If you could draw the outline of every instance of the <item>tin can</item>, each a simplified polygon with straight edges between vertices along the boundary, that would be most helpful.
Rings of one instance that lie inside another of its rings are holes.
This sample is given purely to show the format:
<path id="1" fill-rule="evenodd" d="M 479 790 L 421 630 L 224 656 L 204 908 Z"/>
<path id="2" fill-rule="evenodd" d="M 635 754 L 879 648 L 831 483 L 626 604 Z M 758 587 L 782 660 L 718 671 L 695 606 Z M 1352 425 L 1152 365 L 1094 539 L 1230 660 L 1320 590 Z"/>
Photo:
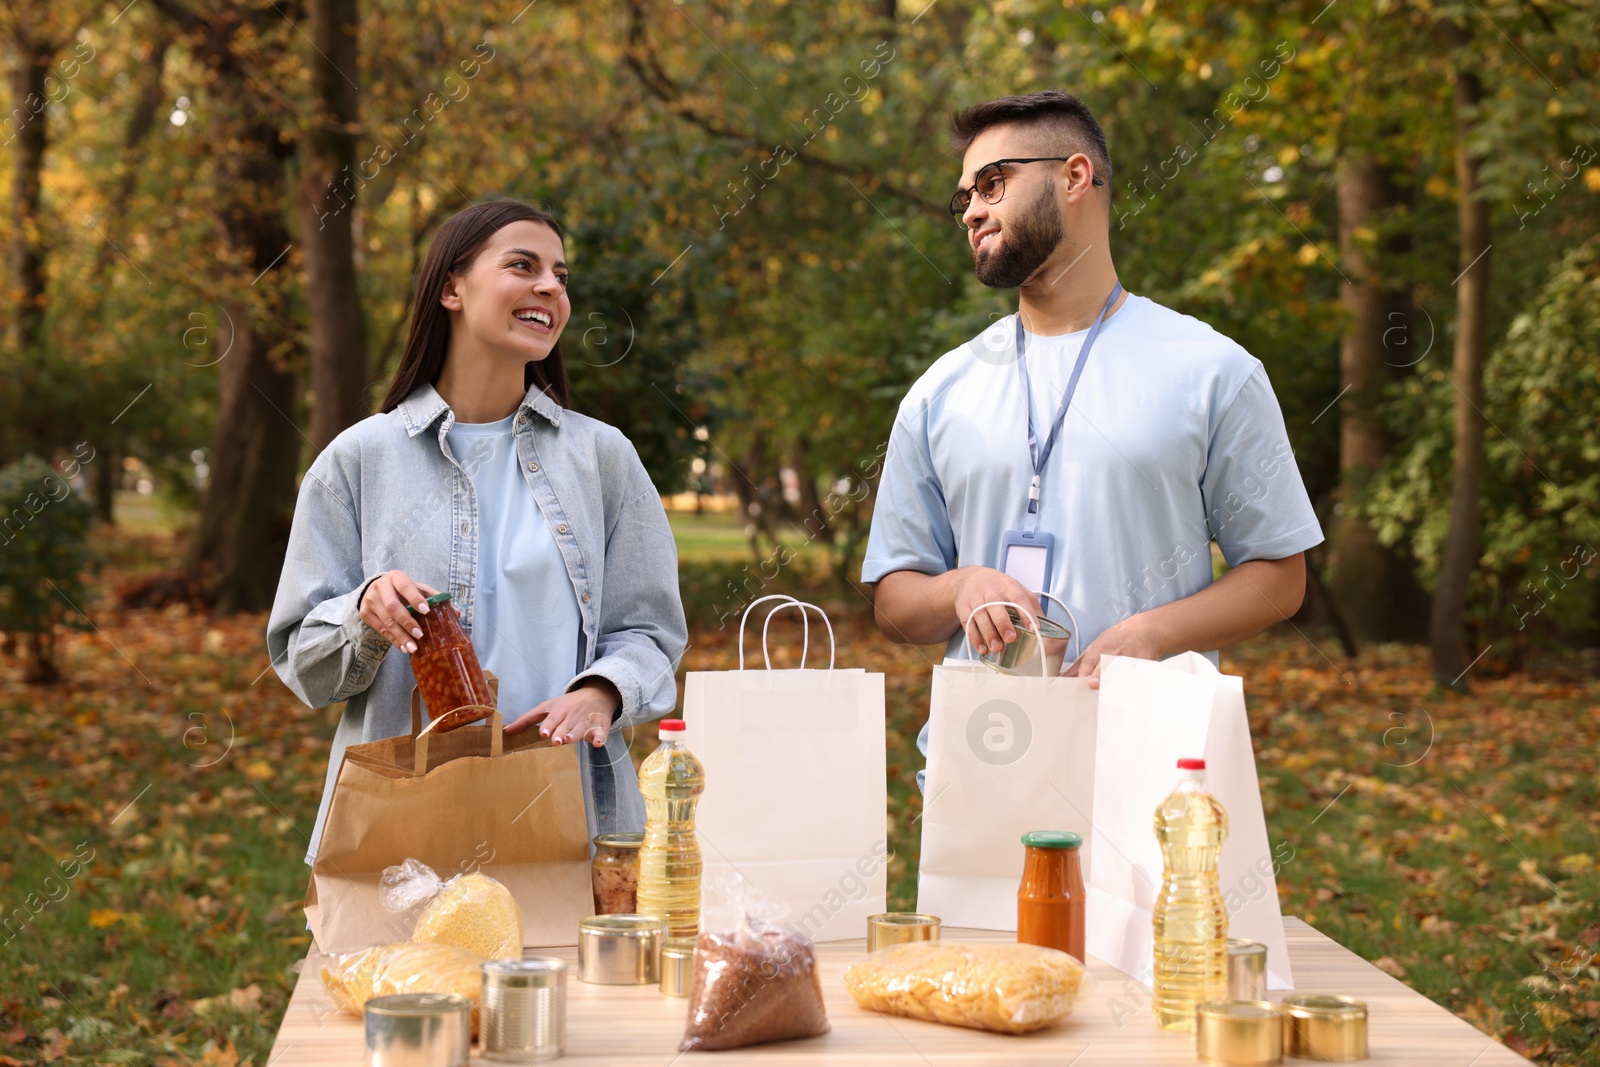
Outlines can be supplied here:
<path id="1" fill-rule="evenodd" d="M 367 1064 L 371 1067 L 464 1067 L 468 1062 L 471 1038 L 471 1000 L 456 994 L 421 993 L 380 996 L 367 1001 L 363 1010 Z"/>
<path id="2" fill-rule="evenodd" d="M 1365 1059 L 1367 1055 L 1367 1009 L 1365 1003 L 1352 997 L 1318 994 L 1287 996 L 1282 1002 L 1285 1050 L 1291 1056 L 1314 1060 L 1344 1062 Z"/>
<path id="3" fill-rule="evenodd" d="M 1006 605 L 1008 615 L 1017 632 L 1017 638 L 998 652 L 985 652 L 977 657 L 985 665 L 1001 673 L 1035 673 L 1024 669 L 1036 656 L 1043 654 L 1041 637 L 1065 641 L 1071 638 L 1070 630 L 1047 618 L 1039 617 L 1036 621 L 1037 629 L 1030 628 L 1025 618 L 1014 605 Z"/>
<path id="4" fill-rule="evenodd" d="M 1267 947 L 1259 942 L 1242 939 L 1229 938 L 1227 942 L 1227 965 L 1228 997 L 1233 1000 L 1260 1001 L 1267 999 Z"/>
<path id="5" fill-rule="evenodd" d="M 867 921 L 867 949 L 869 953 L 888 946 L 910 942 L 940 940 L 941 922 L 938 916 L 916 913 L 883 913 L 870 916 Z"/>
<path id="6" fill-rule="evenodd" d="M 481 1041 L 484 1058 L 498 1062 L 531 1063 L 559 1058 L 564 1052 L 566 1001 L 566 963 L 556 958 L 531 957 L 490 961 L 483 963 Z"/>
<path id="7" fill-rule="evenodd" d="M 1264 1000 L 1217 1000 L 1199 1003 L 1196 1010 L 1196 1053 L 1201 1062 L 1222 1067 L 1271 1067 L 1282 1062 L 1284 1032 L 1282 1015 L 1276 1006 Z"/>
<path id="8" fill-rule="evenodd" d="M 666 922 L 656 915 L 622 914 L 589 917 L 580 921 L 578 945 L 578 978 L 586 983 L 620 985 L 658 984 L 659 979 L 659 960 L 662 942 L 666 939 Z"/>
<path id="9" fill-rule="evenodd" d="M 682 937 L 667 939 L 662 945 L 660 965 L 660 990 L 666 996 L 688 997 L 692 983 L 693 967 L 697 938 Z"/>

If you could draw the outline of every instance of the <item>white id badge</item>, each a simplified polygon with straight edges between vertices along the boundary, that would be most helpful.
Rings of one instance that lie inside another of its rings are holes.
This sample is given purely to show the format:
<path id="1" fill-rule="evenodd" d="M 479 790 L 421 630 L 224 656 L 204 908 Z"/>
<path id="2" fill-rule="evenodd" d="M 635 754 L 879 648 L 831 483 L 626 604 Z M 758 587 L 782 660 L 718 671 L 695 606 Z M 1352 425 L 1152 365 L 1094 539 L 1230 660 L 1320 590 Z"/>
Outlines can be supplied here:
<path id="1" fill-rule="evenodd" d="M 1049 590 L 1052 572 L 1055 543 L 1052 533 L 1035 530 L 1011 530 L 1005 532 L 1002 539 L 1000 569 L 1030 590 Z"/>

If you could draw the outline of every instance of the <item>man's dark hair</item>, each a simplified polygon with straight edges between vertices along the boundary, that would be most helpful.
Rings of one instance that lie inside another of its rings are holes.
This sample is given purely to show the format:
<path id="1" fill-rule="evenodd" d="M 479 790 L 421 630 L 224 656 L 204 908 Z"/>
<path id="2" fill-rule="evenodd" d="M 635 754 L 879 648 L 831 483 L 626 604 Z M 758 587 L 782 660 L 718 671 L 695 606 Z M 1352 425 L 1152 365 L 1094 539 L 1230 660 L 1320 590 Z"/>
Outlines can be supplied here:
<path id="1" fill-rule="evenodd" d="M 964 109 L 953 116 L 951 137 L 952 149 L 961 156 L 981 133 L 995 126 L 1016 125 L 1028 129 L 1033 139 L 1032 153 L 1039 156 L 1084 153 L 1093 162 L 1096 176 L 1104 180 L 1109 194 L 1112 170 L 1106 138 L 1101 125 L 1085 104 L 1073 95 L 1060 90 L 1046 90 L 1022 95 L 1003 97 Z"/>

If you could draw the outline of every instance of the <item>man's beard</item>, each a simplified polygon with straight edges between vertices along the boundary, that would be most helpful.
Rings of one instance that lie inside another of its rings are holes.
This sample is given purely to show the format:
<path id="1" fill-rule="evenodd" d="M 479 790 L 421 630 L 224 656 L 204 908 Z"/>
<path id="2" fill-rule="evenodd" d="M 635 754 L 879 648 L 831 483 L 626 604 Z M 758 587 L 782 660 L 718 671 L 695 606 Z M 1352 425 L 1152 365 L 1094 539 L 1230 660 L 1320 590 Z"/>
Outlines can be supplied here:
<path id="1" fill-rule="evenodd" d="M 974 257 L 975 272 L 979 281 L 986 286 L 1001 289 L 1017 288 L 1027 280 L 1055 251 L 1066 235 L 1061 210 L 1055 199 L 1054 183 L 1046 183 L 1028 209 L 1018 220 L 1005 228 L 1001 247 L 994 253 Z"/>

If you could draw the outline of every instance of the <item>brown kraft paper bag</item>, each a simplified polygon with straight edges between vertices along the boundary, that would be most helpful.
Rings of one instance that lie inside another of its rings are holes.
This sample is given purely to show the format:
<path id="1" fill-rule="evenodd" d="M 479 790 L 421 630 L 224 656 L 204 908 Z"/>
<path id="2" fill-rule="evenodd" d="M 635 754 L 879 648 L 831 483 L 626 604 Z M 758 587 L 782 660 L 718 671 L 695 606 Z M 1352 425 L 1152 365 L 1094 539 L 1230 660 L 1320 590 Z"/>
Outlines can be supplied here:
<path id="1" fill-rule="evenodd" d="M 443 880 L 476 869 L 506 885 L 522 909 L 525 947 L 575 945 L 579 920 L 593 914 L 587 832 L 576 746 L 555 747 L 532 731 L 505 737 L 500 713 L 494 712 L 484 724 L 465 726 L 443 734 L 421 733 L 421 707 L 414 691 L 412 703 L 413 734 L 347 747 L 339 773 L 308 890 L 305 912 L 319 950 L 334 954 L 409 938 L 401 917 L 384 909 L 379 900 L 379 880 L 384 869 L 413 857 L 433 868 Z"/>

